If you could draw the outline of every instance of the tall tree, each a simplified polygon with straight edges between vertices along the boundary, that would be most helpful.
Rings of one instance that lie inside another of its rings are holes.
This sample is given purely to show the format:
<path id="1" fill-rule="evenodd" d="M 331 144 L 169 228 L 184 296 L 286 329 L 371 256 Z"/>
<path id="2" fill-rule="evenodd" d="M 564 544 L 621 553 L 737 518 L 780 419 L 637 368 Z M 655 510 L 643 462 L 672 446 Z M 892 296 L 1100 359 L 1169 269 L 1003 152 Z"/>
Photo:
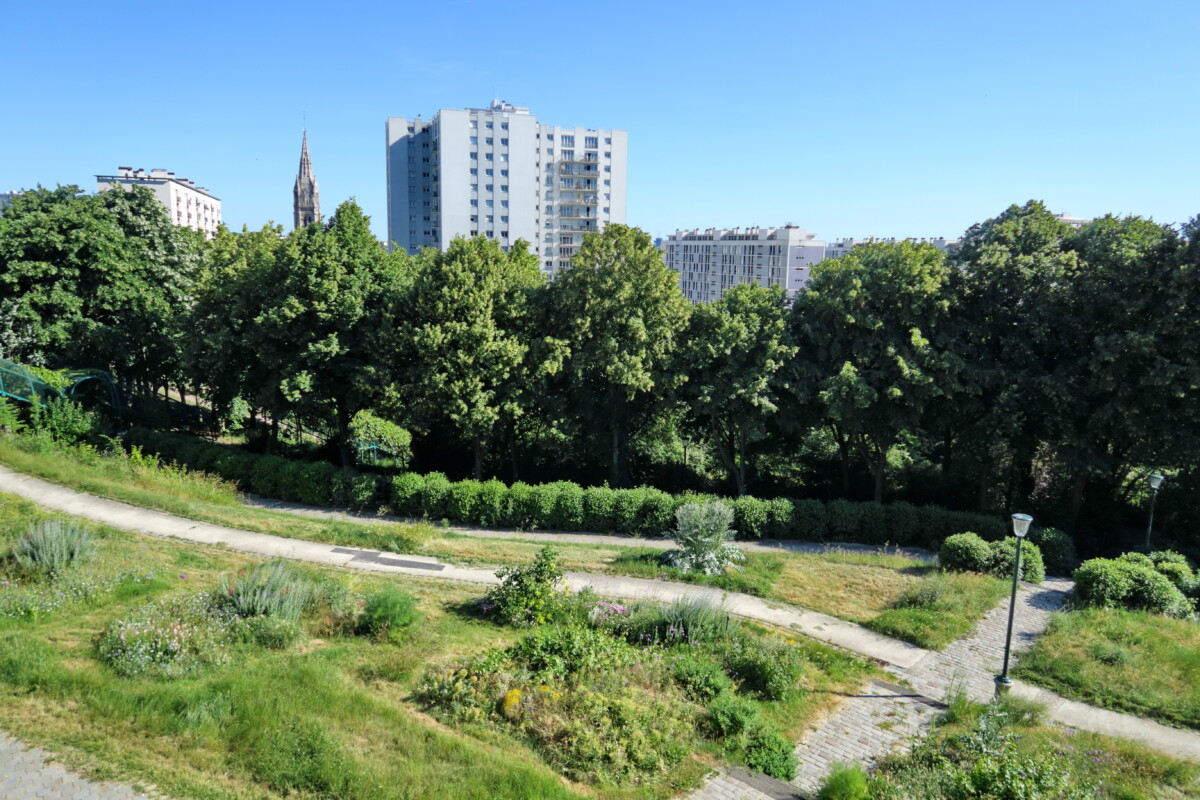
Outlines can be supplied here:
<path id="1" fill-rule="evenodd" d="M 681 389 L 692 423 L 710 443 L 728 473 L 739 496 L 746 492 L 748 450 L 766 438 L 769 418 L 776 413 L 783 367 L 796 353 L 787 328 L 787 297 L 781 286 L 763 287 L 756 284 L 742 284 L 731 289 L 717 301 L 696 306 L 682 338 L 681 365 L 689 379 Z"/>
<path id="2" fill-rule="evenodd" d="M 806 291 L 797 298 L 794 318 L 800 346 L 800 362 L 834 429 L 857 450 L 874 474 L 874 499 L 883 500 L 887 454 L 903 432 L 917 430 L 925 407 L 954 381 L 960 368 L 946 329 L 950 303 L 950 270 L 942 253 L 930 244 L 896 243 L 866 243 L 841 258 L 818 263 Z"/>
<path id="3" fill-rule="evenodd" d="M 292 413 L 331 420 L 343 465 L 351 466 L 350 424 L 355 412 L 370 407 L 380 391 L 384 373 L 377 354 L 369 345 L 372 328 L 387 324 L 379 316 L 387 307 L 386 296 L 401 270 L 399 257 L 390 257 L 370 234 L 369 220 L 353 200 L 341 204 L 326 226 L 312 225 L 294 231 L 280 248 L 268 280 L 274 297 L 255 318 L 250 335 L 259 362 L 255 372 L 259 385 L 258 404 L 269 409 L 277 419 Z"/>
<path id="4" fill-rule="evenodd" d="M 578 431 L 603 431 L 610 443 L 610 481 L 619 487 L 631 483 L 627 452 L 629 435 L 662 409 L 672 391 L 684 379 L 673 367 L 674 353 L 688 317 L 688 305 L 678 288 L 676 276 L 665 267 L 661 255 L 644 231 L 615 223 L 599 233 L 587 236 L 570 269 L 559 275 L 551 286 L 551 301 L 559 324 L 558 337 L 566 340 L 571 353 L 564 366 L 565 390 Z"/>
<path id="5" fill-rule="evenodd" d="M 544 282 L 537 257 L 528 251 L 528 243 L 519 240 L 506 254 L 494 240 L 479 237 L 454 239 L 446 252 L 431 257 L 416 276 L 407 323 L 410 327 L 413 364 L 409 379 L 417 413 L 426 419 L 441 419 L 473 446 L 475 479 L 482 479 L 485 452 L 499 425 L 511 425 L 524 414 L 528 390 L 561 366 L 562 351 L 552 339 L 534 340 L 532 295 Z"/>

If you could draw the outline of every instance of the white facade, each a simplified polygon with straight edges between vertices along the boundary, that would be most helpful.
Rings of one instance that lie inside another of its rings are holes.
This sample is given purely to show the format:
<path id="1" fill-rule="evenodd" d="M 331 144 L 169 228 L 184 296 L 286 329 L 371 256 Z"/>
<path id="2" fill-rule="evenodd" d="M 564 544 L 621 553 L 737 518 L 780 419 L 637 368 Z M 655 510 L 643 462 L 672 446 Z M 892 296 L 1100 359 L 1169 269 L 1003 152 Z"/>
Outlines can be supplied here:
<path id="1" fill-rule="evenodd" d="M 1068 225 L 1074 229 L 1078 230 L 1093 222 L 1093 219 L 1078 218 L 1065 213 L 1056 214 L 1055 218 L 1059 221 Z"/>
<path id="2" fill-rule="evenodd" d="M 856 246 L 873 242 L 894 244 L 901 241 L 907 241 L 915 244 L 924 243 L 931 244 L 943 252 L 947 252 L 959 243 L 959 239 L 947 239 L 943 237 L 935 237 L 925 238 L 909 237 L 904 239 L 892 238 L 873 238 L 859 239 L 849 238 L 836 240 L 825 245 L 824 258 L 838 258 L 847 253 Z"/>
<path id="3" fill-rule="evenodd" d="M 609 222 L 626 222 L 627 131 L 558 127 L 538 122 L 529 109 L 494 100 L 487 109 L 439 110 L 432 119 L 389 117 L 386 124 L 388 240 L 411 254 L 429 246 L 445 250 L 455 236 L 483 235 L 497 240 L 505 249 L 524 238 L 549 275 L 569 266 L 586 233 L 599 230 Z"/>
<path id="4" fill-rule="evenodd" d="M 816 240 L 815 235 L 795 226 L 789 225 L 777 228 L 715 229 L 679 230 L 665 239 L 660 246 L 667 266 L 678 273 L 681 292 L 693 303 L 716 300 L 733 286 L 750 283 L 765 286 L 782 285 L 790 298 L 808 281 L 810 267 L 824 258 L 825 242 Z"/>
<path id="5" fill-rule="evenodd" d="M 202 232 L 211 240 L 222 220 L 220 200 L 188 179 L 175 177 L 175 173 L 160 169 L 153 169 L 148 173 L 144 170 L 127 167 L 119 167 L 117 175 L 97 175 L 97 191 L 104 191 L 117 186 L 124 187 L 138 185 L 151 189 L 157 198 L 166 208 L 173 224 L 189 227 Z"/>
<path id="6" fill-rule="evenodd" d="M 12 204 L 12 200 L 19 195 L 23 193 L 19 189 L 18 191 L 0 192 L 0 216 L 2 216 L 5 208 Z"/>

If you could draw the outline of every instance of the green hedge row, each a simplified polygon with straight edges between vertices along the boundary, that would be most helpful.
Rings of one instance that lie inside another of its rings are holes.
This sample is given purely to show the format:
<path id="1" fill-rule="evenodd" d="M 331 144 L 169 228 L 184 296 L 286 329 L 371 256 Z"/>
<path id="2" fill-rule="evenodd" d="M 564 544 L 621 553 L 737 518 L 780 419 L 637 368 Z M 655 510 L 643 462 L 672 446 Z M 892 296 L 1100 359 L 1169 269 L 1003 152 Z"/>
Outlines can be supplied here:
<path id="1" fill-rule="evenodd" d="M 898 502 L 889 504 L 867 502 L 742 498 L 730 499 L 692 493 L 673 495 L 653 488 L 615 489 L 604 487 L 584 488 L 569 482 L 507 485 L 499 481 L 450 481 L 440 473 L 387 476 L 335 468 L 327 463 L 292 461 L 274 456 L 256 455 L 191 436 L 135 428 L 125 435 L 126 444 L 236 483 L 243 491 L 313 506 L 338 506 L 367 511 L 386 509 L 398 515 L 506 528 L 597 532 L 655 536 L 673 527 L 675 510 L 683 503 L 722 499 L 733 507 L 738 539 L 771 538 L 921 546 L 936 549 L 950 535 L 971 530 L 992 541 L 1006 537 L 1006 522 L 995 517 Z"/>

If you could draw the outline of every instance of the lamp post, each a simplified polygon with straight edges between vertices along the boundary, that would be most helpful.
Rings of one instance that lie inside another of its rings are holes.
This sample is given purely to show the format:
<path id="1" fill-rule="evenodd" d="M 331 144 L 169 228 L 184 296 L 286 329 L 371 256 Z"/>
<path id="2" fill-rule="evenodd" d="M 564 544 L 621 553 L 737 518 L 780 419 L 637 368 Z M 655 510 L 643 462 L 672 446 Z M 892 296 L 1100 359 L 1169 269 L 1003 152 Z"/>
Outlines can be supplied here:
<path id="1" fill-rule="evenodd" d="M 995 678 L 998 691 L 1008 688 L 1012 682 L 1008 674 L 1010 658 L 1012 631 L 1015 613 L 1015 607 L 1016 595 L 1021 565 L 1021 549 L 1023 540 L 1027 534 L 1033 518 L 1026 514 L 1012 514 L 1013 532 L 1017 539 L 1010 604 L 1010 611 L 1008 620 L 1002 673 Z"/>
<path id="2" fill-rule="evenodd" d="M 1145 548 L 1149 553 L 1151 545 L 1151 537 L 1155 505 L 1158 492 L 1161 485 L 1164 479 L 1163 475 L 1155 473 L 1149 476 L 1149 483 L 1152 493 L 1146 536 Z"/>

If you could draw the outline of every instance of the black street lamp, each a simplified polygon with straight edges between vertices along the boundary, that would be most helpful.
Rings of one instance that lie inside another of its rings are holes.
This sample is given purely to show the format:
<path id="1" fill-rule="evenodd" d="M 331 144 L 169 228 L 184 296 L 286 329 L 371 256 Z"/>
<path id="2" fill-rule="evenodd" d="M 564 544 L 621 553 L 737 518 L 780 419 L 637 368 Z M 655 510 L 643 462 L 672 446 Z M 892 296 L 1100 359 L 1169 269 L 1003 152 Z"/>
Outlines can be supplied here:
<path id="1" fill-rule="evenodd" d="M 1008 674 L 1009 669 L 1012 633 L 1015 611 L 1016 594 L 1021 567 L 1021 549 L 1023 541 L 1027 534 L 1033 517 L 1026 514 L 1012 514 L 1013 532 L 1017 539 L 1016 555 L 1014 561 L 1013 577 L 1003 665 L 1002 673 L 994 679 L 1000 689 L 1005 689 L 1011 685 L 1012 681 Z"/>
<path id="2" fill-rule="evenodd" d="M 1158 492 L 1161 485 L 1164 479 L 1163 475 L 1155 473 L 1149 476 L 1149 484 L 1152 490 L 1152 497 L 1150 507 L 1145 546 L 1146 551 L 1149 552 L 1151 545 L 1151 537 L 1155 505 Z"/>

